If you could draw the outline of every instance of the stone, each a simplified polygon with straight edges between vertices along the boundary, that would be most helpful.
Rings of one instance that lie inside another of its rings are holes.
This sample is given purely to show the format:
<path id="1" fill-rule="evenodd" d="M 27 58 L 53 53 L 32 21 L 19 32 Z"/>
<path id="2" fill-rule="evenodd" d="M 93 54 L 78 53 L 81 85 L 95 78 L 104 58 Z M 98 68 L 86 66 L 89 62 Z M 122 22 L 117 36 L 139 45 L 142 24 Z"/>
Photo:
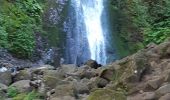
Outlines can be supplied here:
<path id="1" fill-rule="evenodd" d="M 102 78 L 98 78 L 97 82 L 97 86 L 100 88 L 102 88 L 106 86 L 109 82 L 108 80 Z"/>
<path id="2" fill-rule="evenodd" d="M 49 100 L 76 100 L 75 97 L 67 96 L 62 96 L 64 97 L 58 97 L 52 98 Z"/>
<path id="3" fill-rule="evenodd" d="M 68 74 L 74 73 L 75 72 L 77 68 L 76 65 L 72 64 L 67 64 L 69 65 L 62 65 L 61 68 L 63 72 L 63 73 Z"/>
<path id="4" fill-rule="evenodd" d="M 148 87 L 149 86 L 154 89 L 160 88 L 158 87 L 162 85 L 161 84 L 164 82 L 164 78 L 160 77 L 157 78 L 152 80 L 149 80 L 147 83 Z"/>
<path id="5" fill-rule="evenodd" d="M 99 65 L 95 60 L 89 60 L 84 64 L 90 66 L 91 68 L 98 69 L 96 68 L 101 67 L 100 63 Z"/>
<path id="6" fill-rule="evenodd" d="M 116 92 L 112 90 L 106 89 L 99 89 L 95 91 L 91 93 L 90 92 L 89 98 L 88 96 L 87 100 L 126 100 L 126 98 L 124 94 L 120 92 Z"/>
<path id="7" fill-rule="evenodd" d="M 6 91 L 8 88 L 9 87 L 4 84 L 0 83 L 0 91 Z"/>
<path id="8" fill-rule="evenodd" d="M 79 82 L 73 82 L 74 90 L 76 93 L 77 94 L 83 94 L 91 92 L 90 91 L 87 85 L 87 84 Z"/>
<path id="9" fill-rule="evenodd" d="M 142 96 L 144 100 L 152 100 L 156 99 L 156 94 L 153 92 L 146 92 L 142 93 Z"/>
<path id="10" fill-rule="evenodd" d="M 165 79 L 165 81 L 168 82 L 170 82 L 170 71 L 166 74 Z"/>
<path id="11" fill-rule="evenodd" d="M 11 87 L 15 87 L 18 91 L 20 93 L 28 93 L 32 91 L 33 90 L 30 85 L 30 80 L 22 80 L 18 81 L 12 84 Z"/>
<path id="12" fill-rule="evenodd" d="M 24 80 L 30 80 L 31 78 L 31 73 L 27 70 L 20 70 L 19 73 L 17 73 L 14 77 L 14 83 L 15 81 Z"/>
<path id="13" fill-rule="evenodd" d="M 55 89 L 55 93 L 51 95 L 53 96 L 51 97 L 57 97 L 58 98 L 66 96 L 69 96 L 74 97 L 75 95 L 74 88 L 73 84 L 64 84 L 62 85 L 58 85 Z"/>
<path id="14" fill-rule="evenodd" d="M 61 80 L 53 76 L 44 76 L 43 78 L 43 82 L 45 85 L 45 86 L 50 88 L 51 89 L 55 88 L 60 82 Z"/>
<path id="15" fill-rule="evenodd" d="M 31 70 L 31 75 L 35 74 L 38 75 L 42 75 L 44 71 L 49 70 L 54 70 L 56 68 L 50 65 L 41 65 L 40 67 L 36 68 L 31 68 L 30 72 Z"/>
<path id="16" fill-rule="evenodd" d="M 158 99 L 160 100 L 170 100 L 170 93 L 168 93 L 163 96 Z"/>
<path id="17" fill-rule="evenodd" d="M 85 78 L 90 79 L 97 76 L 99 74 L 97 74 L 95 69 L 87 68 L 79 68 L 79 69 L 76 73 L 76 75 L 80 77 L 81 79 Z"/>
<path id="18" fill-rule="evenodd" d="M 54 66 L 48 65 L 41 65 L 41 66 L 35 69 L 36 70 L 54 70 L 56 68 Z"/>
<path id="19" fill-rule="evenodd" d="M 106 69 L 102 71 L 100 75 L 100 77 L 109 81 L 113 80 L 114 72 L 114 70 L 110 69 Z"/>
<path id="20" fill-rule="evenodd" d="M 5 85 L 1 83 L 0 84 L 0 97 L 1 99 L 5 98 L 8 87 Z"/>
<path id="21" fill-rule="evenodd" d="M 63 72 L 56 70 L 46 70 L 44 71 L 43 72 L 43 76 L 50 76 L 54 77 L 58 79 L 64 79 L 65 78 L 65 74 Z"/>
<path id="22" fill-rule="evenodd" d="M 161 96 L 166 94 L 169 93 L 170 93 L 170 84 L 166 84 L 160 87 L 160 88 L 156 90 L 156 93 Z"/>
<path id="23" fill-rule="evenodd" d="M 132 96 L 128 96 L 127 99 L 128 100 L 155 100 L 156 98 L 156 94 L 153 92 L 143 92 L 145 93 L 137 94 L 136 94 Z"/>
<path id="24" fill-rule="evenodd" d="M 12 77 L 11 72 L 8 71 L 0 73 L 0 83 L 4 84 L 8 86 L 12 83 Z"/>
<path id="25" fill-rule="evenodd" d="M 42 81 L 40 80 L 33 80 L 35 81 L 30 81 L 30 86 L 34 87 L 36 89 L 41 86 Z"/>

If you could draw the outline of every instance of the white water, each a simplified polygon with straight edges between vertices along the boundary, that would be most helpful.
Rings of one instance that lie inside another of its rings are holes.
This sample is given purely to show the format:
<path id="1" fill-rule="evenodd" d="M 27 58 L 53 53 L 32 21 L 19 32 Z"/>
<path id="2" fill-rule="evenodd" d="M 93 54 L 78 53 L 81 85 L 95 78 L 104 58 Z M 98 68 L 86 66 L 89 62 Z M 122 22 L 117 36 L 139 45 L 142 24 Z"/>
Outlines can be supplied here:
<path id="1" fill-rule="evenodd" d="M 80 27 L 83 28 L 84 28 L 86 32 L 87 37 L 86 35 L 88 41 L 91 59 L 95 60 L 99 63 L 104 64 L 106 64 L 106 59 L 105 42 L 103 29 L 102 24 L 102 18 L 101 18 L 103 10 L 104 10 L 103 0 L 72 0 L 72 2 L 74 5 L 75 10 L 78 11 L 75 13 L 81 13 L 82 16 L 84 21 L 85 26 Z M 79 21 L 78 17 L 77 20 L 78 21 Z"/>

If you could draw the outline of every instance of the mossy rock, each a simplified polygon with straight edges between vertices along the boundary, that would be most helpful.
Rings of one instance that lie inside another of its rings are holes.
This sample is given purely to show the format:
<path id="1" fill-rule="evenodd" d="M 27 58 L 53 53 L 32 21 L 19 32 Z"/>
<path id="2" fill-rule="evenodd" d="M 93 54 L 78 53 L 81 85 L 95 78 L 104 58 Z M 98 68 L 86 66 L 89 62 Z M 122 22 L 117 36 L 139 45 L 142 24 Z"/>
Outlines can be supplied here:
<path id="1" fill-rule="evenodd" d="M 112 90 L 106 89 L 99 89 L 91 93 L 87 99 L 88 100 L 126 100 L 126 96 L 121 92 L 117 92 Z"/>
<path id="2" fill-rule="evenodd" d="M 57 83 L 58 83 L 62 80 L 57 79 L 56 77 L 50 76 L 44 76 L 43 78 L 45 85 L 51 88 L 51 89 L 56 87 Z"/>

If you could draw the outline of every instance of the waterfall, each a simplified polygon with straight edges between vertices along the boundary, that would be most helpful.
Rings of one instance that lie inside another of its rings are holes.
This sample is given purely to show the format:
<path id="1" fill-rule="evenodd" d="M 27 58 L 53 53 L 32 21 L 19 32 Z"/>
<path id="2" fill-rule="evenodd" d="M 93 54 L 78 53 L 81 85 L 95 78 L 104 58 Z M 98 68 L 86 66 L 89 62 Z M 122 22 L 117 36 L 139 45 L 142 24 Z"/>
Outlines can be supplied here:
<path id="1" fill-rule="evenodd" d="M 67 49 L 66 56 L 69 56 L 69 58 L 67 58 L 68 62 L 71 63 L 83 62 L 89 59 L 95 60 L 99 63 L 104 64 L 106 64 L 107 56 L 106 58 L 106 53 L 105 34 L 103 30 L 104 30 L 102 26 L 102 16 L 104 9 L 104 0 L 71 0 L 71 5 L 69 19 L 67 29 Z"/>

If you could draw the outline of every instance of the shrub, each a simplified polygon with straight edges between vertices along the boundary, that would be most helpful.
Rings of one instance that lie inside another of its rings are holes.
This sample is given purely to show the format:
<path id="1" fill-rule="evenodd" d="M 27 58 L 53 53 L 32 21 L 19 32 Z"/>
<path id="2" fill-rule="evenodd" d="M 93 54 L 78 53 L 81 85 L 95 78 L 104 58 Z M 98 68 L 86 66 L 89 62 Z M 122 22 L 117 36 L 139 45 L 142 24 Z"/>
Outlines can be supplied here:
<path id="1" fill-rule="evenodd" d="M 0 48 L 7 48 L 8 46 L 8 34 L 3 27 L 0 27 Z"/>
<path id="2" fill-rule="evenodd" d="M 11 34 L 9 34 L 9 35 L 8 39 L 9 37 L 10 46 L 9 50 L 18 57 L 23 58 L 31 57 L 32 54 L 34 50 L 35 44 L 35 42 L 33 34 L 33 30 L 29 27 L 25 25 L 23 25 L 20 30 L 18 30 L 15 32 Z"/>
<path id="3" fill-rule="evenodd" d="M 9 87 L 7 91 L 7 95 L 10 97 L 14 97 L 17 96 L 18 92 L 19 93 L 17 89 L 14 87 Z"/>

